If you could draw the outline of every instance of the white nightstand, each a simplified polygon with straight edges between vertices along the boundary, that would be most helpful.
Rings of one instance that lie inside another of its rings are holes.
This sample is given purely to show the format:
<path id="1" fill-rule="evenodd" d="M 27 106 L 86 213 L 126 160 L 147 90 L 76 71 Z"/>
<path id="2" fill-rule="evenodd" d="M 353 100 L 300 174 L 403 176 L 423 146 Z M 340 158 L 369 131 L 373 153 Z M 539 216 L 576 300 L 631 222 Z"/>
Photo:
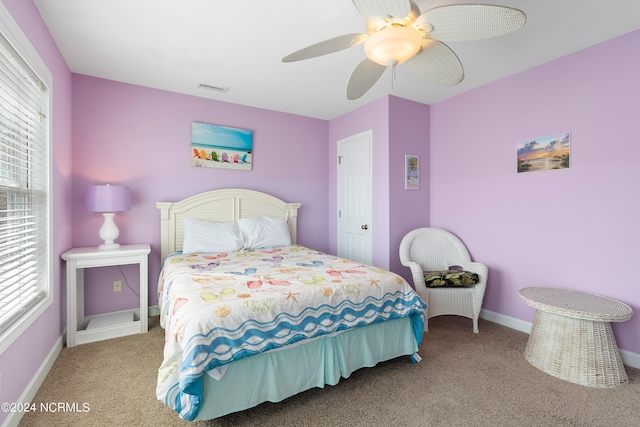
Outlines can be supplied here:
<path id="1" fill-rule="evenodd" d="M 67 284 L 67 347 L 106 339 L 147 332 L 148 328 L 148 255 L 150 251 L 150 244 L 138 244 L 134 245 L 122 245 L 119 249 L 109 250 L 100 250 L 95 247 L 73 248 L 61 255 L 66 262 Z M 84 313 L 84 268 L 124 265 L 139 264 L 140 276 L 140 310 L 133 310 L 96 315 L 85 318 Z M 91 326 L 87 328 L 90 322 Z"/>

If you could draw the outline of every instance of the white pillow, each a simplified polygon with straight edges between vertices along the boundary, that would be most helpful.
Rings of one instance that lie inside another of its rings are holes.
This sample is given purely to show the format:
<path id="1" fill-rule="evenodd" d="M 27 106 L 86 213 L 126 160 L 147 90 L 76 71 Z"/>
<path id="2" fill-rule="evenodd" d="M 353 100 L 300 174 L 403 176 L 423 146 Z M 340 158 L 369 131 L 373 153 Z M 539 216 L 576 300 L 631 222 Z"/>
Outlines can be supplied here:
<path id="1" fill-rule="evenodd" d="M 265 217 L 256 217 L 254 218 L 243 218 L 238 220 L 238 224 L 244 238 L 244 249 L 252 249 L 291 245 L 291 240 L 286 217 L 273 218 Z"/>
<path id="2" fill-rule="evenodd" d="M 232 252 L 242 250 L 244 244 L 244 240 L 237 223 L 219 223 L 195 219 L 184 219 L 184 230 L 183 253 Z"/>

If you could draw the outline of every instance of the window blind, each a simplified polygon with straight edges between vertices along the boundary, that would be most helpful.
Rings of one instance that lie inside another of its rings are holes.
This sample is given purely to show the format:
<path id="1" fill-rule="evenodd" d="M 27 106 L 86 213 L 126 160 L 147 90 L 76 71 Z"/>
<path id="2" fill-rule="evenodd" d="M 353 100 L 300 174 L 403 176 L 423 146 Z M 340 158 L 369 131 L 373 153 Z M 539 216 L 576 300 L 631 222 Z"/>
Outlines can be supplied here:
<path id="1" fill-rule="evenodd" d="M 2 34 L 0 34 L 0 335 L 27 313 L 41 299 L 47 296 L 49 260 L 48 249 L 48 167 L 48 126 L 47 119 L 49 100 L 48 89 Z"/>

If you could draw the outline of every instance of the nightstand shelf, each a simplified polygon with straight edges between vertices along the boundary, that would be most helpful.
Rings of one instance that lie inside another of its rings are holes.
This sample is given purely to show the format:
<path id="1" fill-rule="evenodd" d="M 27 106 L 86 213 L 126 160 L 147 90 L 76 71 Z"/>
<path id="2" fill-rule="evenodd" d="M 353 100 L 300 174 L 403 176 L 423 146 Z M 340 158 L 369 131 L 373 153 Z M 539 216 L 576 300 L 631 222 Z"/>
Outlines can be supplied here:
<path id="1" fill-rule="evenodd" d="M 122 245 L 119 249 L 107 250 L 100 250 L 94 247 L 84 248 L 73 248 L 63 254 L 62 259 L 66 260 L 67 284 L 67 347 L 118 337 L 140 333 L 146 333 L 148 329 L 148 255 L 150 251 L 150 244 L 139 244 L 135 245 Z M 138 264 L 140 276 L 140 308 L 84 317 L 84 269 L 99 267 Z"/>

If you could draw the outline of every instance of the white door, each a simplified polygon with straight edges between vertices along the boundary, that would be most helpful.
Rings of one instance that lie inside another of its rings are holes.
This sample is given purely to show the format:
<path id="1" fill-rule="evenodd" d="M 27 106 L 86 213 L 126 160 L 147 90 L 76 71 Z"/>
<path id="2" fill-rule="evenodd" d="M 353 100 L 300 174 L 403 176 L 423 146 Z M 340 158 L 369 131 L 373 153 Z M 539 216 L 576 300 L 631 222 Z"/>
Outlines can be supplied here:
<path id="1" fill-rule="evenodd" d="M 338 209 L 337 228 L 337 254 L 342 257 L 366 264 L 372 264 L 373 241 L 372 236 L 372 130 L 364 132 L 338 141 L 337 151 L 338 155 L 337 180 Z"/>

